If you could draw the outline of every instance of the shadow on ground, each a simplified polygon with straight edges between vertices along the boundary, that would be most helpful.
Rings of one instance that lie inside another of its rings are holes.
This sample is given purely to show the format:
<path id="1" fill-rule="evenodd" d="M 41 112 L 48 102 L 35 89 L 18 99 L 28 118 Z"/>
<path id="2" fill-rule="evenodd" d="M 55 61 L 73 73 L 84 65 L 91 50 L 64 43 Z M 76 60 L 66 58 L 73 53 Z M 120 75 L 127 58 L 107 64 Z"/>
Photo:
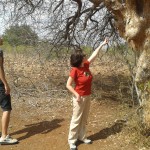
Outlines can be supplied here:
<path id="1" fill-rule="evenodd" d="M 12 133 L 11 135 L 22 134 L 27 133 L 23 136 L 18 138 L 19 142 L 20 141 L 35 135 L 38 134 L 45 134 L 52 131 L 53 130 L 62 126 L 59 124 L 65 120 L 63 119 L 55 119 L 51 121 L 47 121 L 39 122 L 33 124 L 25 125 L 25 128 Z"/>
<path id="2" fill-rule="evenodd" d="M 126 121 L 124 120 L 116 120 L 118 121 L 114 123 L 111 127 L 107 128 L 105 128 L 94 134 L 88 137 L 88 139 L 92 139 L 90 140 L 94 141 L 102 139 L 105 139 L 112 135 L 114 135 L 122 131 L 124 124 L 125 126 Z M 83 144 L 83 142 L 79 141 L 77 141 L 77 147 L 81 144 Z"/>
<path id="3" fill-rule="evenodd" d="M 103 129 L 96 133 L 88 137 L 90 139 L 93 141 L 95 141 L 101 139 L 105 139 L 110 136 L 113 135 L 114 135 L 122 131 L 123 127 L 125 123 L 125 121 L 123 120 L 117 120 L 119 121 L 115 122 L 116 123 L 111 126 L 112 127 L 107 128 L 109 127 Z"/>

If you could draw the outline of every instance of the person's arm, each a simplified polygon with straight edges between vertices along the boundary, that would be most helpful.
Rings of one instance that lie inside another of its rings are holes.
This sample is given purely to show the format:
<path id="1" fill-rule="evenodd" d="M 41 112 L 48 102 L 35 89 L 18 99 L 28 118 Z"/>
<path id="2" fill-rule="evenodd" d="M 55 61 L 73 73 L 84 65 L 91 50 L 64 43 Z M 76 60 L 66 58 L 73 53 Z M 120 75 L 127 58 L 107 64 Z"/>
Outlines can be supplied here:
<path id="1" fill-rule="evenodd" d="M 101 45 L 95 49 L 95 50 L 92 54 L 88 59 L 88 60 L 90 63 L 94 61 L 99 52 L 99 51 L 104 45 L 108 43 L 108 39 L 106 37 L 105 39 Z"/>
<path id="2" fill-rule="evenodd" d="M 68 80 L 67 81 L 66 87 L 69 91 L 75 95 L 77 101 L 80 102 L 80 95 L 76 92 L 72 86 L 72 84 L 74 80 L 73 78 L 69 76 Z"/>
<path id="3" fill-rule="evenodd" d="M 3 83 L 5 88 L 5 92 L 6 94 L 10 94 L 10 89 L 6 79 L 5 80 L 5 75 L 3 65 L 3 59 L 1 55 L 0 57 L 0 79 Z"/>

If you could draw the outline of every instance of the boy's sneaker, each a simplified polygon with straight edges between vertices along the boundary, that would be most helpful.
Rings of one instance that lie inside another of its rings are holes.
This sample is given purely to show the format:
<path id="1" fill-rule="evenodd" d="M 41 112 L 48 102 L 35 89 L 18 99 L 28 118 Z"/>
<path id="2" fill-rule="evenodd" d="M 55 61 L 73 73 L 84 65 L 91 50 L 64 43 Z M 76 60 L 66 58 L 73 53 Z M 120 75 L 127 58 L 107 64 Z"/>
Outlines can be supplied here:
<path id="1" fill-rule="evenodd" d="M 79 140 L 86 144 L 92 144 L 92 141 L 89 139 L 85 139 L 83 140 Z"/>
<path id="2" fill-rule="evenodd" d="M 70 150 L 77 150 L 77 148 L 75 144 L 71 143 L 68 145 L 70 146 Z"/>
<path id="3" fill-rule="evenodd" d="M 0 140 L 0 145 L 6 145 L 17 144 L 18 142 L 18 140 L 17 139 L 13 139 L 8 135 L 4 138 L 1 137 Z"/>

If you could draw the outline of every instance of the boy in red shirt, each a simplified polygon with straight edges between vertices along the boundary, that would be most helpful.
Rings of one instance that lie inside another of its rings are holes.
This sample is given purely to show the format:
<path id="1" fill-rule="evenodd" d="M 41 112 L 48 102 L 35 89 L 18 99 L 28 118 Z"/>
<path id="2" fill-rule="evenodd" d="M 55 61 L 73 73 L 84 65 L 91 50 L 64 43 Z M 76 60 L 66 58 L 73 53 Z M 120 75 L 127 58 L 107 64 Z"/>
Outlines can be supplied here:
<path id="1" fill-rule="evenodd" d="M 70 63 L 72 67 L 66 86 L 71 93 L 73 93 L 73 112 L 72 119 L 70 125 L 69 135 L 68 140 L 70 148 L 70 150 L 75 150 L 77 149 L 76 144 L 77 140 L 79 140 L 87 144 L 89 144 L 93 142 L 91 140 L 86 138 L 86 125 L 88 117 L 88 115 L 90 107 L 90 97 L 91 91 L 92 75 L 89 69 L 89 65 L 94 61 L 99 52 L 99 51 L 102 47 L 103 46 L 108 43 L 108 40 L 106 38 L 103 43 L 97 48 L 96 49 L 88 59 L 86 59 L 85 55 L 80 51 L 76 51 L 75 53 L 71 55 L 70 59 Z M 75 82 L 75 86 L 73 89 L 72 83 Z"/>

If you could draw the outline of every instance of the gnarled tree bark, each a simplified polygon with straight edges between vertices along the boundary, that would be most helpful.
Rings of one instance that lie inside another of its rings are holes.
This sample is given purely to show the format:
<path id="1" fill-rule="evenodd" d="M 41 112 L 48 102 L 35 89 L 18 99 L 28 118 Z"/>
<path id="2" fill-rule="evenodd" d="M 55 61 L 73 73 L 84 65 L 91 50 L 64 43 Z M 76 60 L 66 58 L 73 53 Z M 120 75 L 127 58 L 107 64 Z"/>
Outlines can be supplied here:
<path id="1" fill-rule="evenodd" d="M 150 1 L 148 0 L 105 0 L 106 7 L 109 9 L 114 16 L 115 20 L 115 23 L 121 37 L 123 37 L 129 44 L 132 48 L 140 54 L 139 57 L 135 74 L 135 83 L 137 86 L 138 91 L 140 94 L 140 106 L 141 110 L 142 110 L 140 114 L 142 121 L 143 124 L 146 129 L 150 129 L 150 14 L 149 16 L 150 8 Z"/>

